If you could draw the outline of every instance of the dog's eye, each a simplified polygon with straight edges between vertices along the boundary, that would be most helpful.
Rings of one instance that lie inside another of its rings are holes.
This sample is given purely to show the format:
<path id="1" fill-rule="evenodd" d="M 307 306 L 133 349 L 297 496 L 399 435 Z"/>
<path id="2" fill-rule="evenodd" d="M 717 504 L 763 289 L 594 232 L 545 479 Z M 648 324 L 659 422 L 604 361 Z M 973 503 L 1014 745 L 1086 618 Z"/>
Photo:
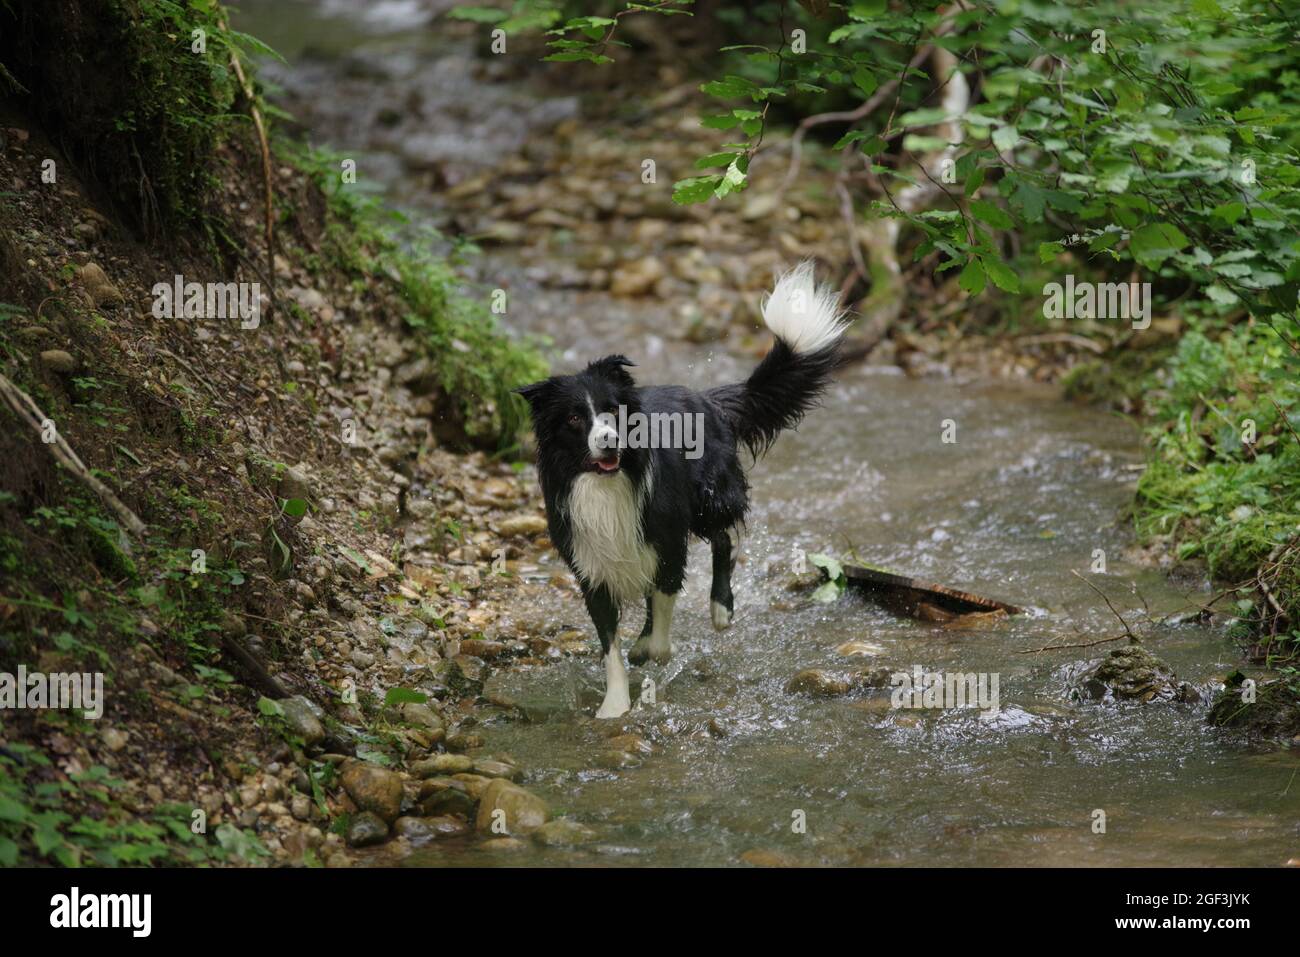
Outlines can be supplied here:
<path id="1" fill-rule="evenodd" d="M 578 428 L 582 426 L 582 420 L 581 416 L 575 413 L 570 415 L 567 421 L 569 426 L 572 427 Z"/>

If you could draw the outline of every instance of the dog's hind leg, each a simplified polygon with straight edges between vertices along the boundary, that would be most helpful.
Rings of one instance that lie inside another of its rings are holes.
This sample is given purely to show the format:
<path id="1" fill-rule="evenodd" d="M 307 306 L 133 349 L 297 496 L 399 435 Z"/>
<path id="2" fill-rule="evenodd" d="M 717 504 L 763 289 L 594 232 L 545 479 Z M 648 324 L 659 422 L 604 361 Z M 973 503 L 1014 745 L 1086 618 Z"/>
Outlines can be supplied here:
<path id="1" fill-rule="evenodd" d="M 711 614 L 713 626 L 720 631 L 731 626 L 734 616 L 734 598 L 731 586 L 731 577 L 735 567 L 738 538 L 733 528 L 720 531 L 711 536 L 713 573 L 711 589 Z"/>
<path id="2" fill-rule="evenodd" d="M 617 634 L 619 618 L 619 606 L 604 586 L 589 590 L 584 588 L 584 597 L 601 643 L 606 675 L 605 698 L 596 713 L 596 718 L 618 718 L 630 710 L 630 695 L 628 679 Z"/>
<path id="3" fill-rule="evenodd" d="M 648 604 L 647 623 L 648 631 L 643 633 L 629 651 L 628 658 L 630 663 L 639 665 L 651 660 L 661 664 L 670 660 L 672 654 L 671 633 L 672 617 L 677 595 L 664 593 L 657 590 L 647 600 Z"/>

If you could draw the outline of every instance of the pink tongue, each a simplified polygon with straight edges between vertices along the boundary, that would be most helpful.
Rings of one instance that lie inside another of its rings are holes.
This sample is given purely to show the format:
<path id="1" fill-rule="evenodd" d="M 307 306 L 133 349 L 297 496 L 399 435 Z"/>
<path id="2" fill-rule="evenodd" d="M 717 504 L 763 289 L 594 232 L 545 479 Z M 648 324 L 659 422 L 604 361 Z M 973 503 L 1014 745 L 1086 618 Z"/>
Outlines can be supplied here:
<path id="1" fill-rule="evenodd" d="M 609 458 L 611 459 L 599 460 L 596 463 L 599 468 L 604 471 L 613 471 L 617 469 L 619 462 L 617 458 Z"/>

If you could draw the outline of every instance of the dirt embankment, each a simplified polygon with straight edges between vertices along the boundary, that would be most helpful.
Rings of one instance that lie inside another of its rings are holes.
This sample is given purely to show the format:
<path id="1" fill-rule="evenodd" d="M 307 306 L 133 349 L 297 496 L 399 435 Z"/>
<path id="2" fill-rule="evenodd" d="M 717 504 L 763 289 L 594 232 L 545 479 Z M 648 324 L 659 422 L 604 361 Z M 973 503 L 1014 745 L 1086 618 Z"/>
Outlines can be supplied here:
<path id="1" fill-rule="evenodd" d="M 545 549 L 545 524 L 534 479 L 508 460 L 464 449 L 453 397 L 442 390 L 438 356 L 402 319 L 412 308 L 394 277 L 362 268 L 366 256 L 308 175 L 279 162 L 275 171 L 277 248 L 273 278 L 251 267 L 264 248 L 259 161 L 254 145 L 231 142 L 214 157 L 216 206 L 226 211 L 224 244 L 247 252 L 231 271 L 222 271 L 201 239 L 179 233 L 144 243 L 30 117 L 8 110 L 0 124 L 0 344 L 6 377 L 36 404 L 42 418 L 146 527 L 134 536 L 101 497 L 56 461 L 41 433 L 4 408 L 0 447 L 0 672 L 104 673 L 104 713 L 96 721 L 68 709 L 6 709 L 0 719 L 0 795 L 12 811 L 0 829 L 0 858 L 27 861 L 348 862 L 344 849 L 406 835 L 387 847 L 400 854 L 422 840 L 471 832 L 490 781 L 519 777 L 518 764 L 481 753 L 479 690 L 492 667 L 590 651 L 582 637 L 515 620 L 504 609 L 526 605 Z M 180 283 L 260 283 L 261 316 L 168 316 L 162 287 L 173 289 Z M 488 800 L 505 804 L 520 797 L 501 784 Z M 58 172 L 53 183 L 41 179 L 48 159 Z"/>

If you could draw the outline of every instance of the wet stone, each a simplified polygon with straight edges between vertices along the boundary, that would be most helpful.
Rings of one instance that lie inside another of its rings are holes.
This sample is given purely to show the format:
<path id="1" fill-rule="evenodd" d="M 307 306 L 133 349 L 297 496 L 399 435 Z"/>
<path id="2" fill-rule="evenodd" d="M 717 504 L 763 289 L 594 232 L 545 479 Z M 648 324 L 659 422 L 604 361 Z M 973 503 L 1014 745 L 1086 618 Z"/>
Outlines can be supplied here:
<path id="1" fill-rule="evenodd" d="M 382 818 L 372 812 L 362 811 L 351 817 L 347 832 L 347 843 L 352 847 L 361 847 L 370 846 L 382 843 L 388 839 L 389 831 L 388 826 Z"/>

